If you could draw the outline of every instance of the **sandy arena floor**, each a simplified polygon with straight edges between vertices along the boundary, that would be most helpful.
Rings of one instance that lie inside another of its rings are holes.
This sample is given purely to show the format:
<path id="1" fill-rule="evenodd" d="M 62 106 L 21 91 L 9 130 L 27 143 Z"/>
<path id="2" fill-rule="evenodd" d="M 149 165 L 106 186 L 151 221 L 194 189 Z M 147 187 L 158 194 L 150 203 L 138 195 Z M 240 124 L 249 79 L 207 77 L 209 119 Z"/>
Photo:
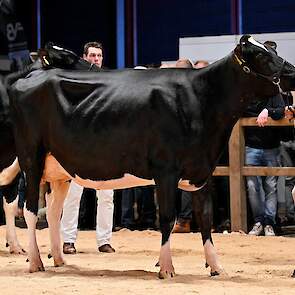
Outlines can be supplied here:
<path id="1" fill-rule="evenodd" d="M 153 231 L 136 231 L 122 230 L 113 234 L 112 244 L 117 252 L 113 254 L 104 254 L 96 252 L 95 231 L 80 231 L 76 246 L 79 253 L 72 256 L 66 255 L 67 266 L 59 268 L 53 267 L 52 261 L 47 258 L 49 246 L 48 229 L 44 229 L 37 232 L 40 249 L 45 268 L 45 272 L 29 274 L 27 270 L 29 265 L 25 262 L 26 256 L 10 255 L 5 247 L 5 226 L 0 226 L 0 294 L 27 294 L 32 295 L 39 294 L 83 294 L 87 295 L 96 294 L 118 295 L 129 294 L 159 294 L 168 295 L 179 294 L 183 295 L 194 294 L 222 295 L 229 294 L 237 295 L 244 294 L 250 295 L 259 294 L 290 294 L 295 295 L 295 278 L 289 277 L 295 267 L 295 258 L 294 251 L 295 239 L 283 237 L 252 237 L 236 233 L 226 235 L 214 234 L 213 238 L 219 254 L 220 261 L 225 270 L 224 274 L 218 277 L 209 277 L 209 270 L 204 268 L 204 257 L 200 234 L 173 234 L 171 241 L 174 265 L 177 275 L 174 279 L 160 280 L 157 276 L 158 269 L 154 266 L 158 257 L 160 242 L 160 233 Z M 27 246 L 26 229 L 17 229 L 18 236 L 23 246 Z"/>

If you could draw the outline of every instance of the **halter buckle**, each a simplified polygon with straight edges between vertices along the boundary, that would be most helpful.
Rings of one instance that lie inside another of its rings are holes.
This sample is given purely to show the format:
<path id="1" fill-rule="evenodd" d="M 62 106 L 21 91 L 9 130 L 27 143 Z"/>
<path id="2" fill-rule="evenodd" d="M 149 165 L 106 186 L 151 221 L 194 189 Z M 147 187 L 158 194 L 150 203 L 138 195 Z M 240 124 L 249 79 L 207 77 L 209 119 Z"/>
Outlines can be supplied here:
<path id="1" fill-rule="evenodd" d="M 244 65 L 243 67 L 243 71 L 248 74 L 251 72 L 250 68 L 249 67 Z"/>
<path id="2" fill-rule="evenodd" d="M 278 86 L 280 83 L 280 78 L 276 76 L 274 76 L 272 82 L 274 84 Z"/>

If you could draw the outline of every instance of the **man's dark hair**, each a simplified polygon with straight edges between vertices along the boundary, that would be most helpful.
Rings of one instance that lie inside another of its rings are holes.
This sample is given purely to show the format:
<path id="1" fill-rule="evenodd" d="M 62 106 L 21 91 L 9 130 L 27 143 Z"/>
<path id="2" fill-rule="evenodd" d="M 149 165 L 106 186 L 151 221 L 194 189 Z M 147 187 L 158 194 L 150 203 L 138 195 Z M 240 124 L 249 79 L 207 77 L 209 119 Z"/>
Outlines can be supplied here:
<path id="1" fill-rule="evenodd" d="M 101 43 L 97 42 L 89 42 L 85 44 L 84 47 L 83 53 L 86 55 L 88 54 L 88 51 L 89 47 L 100 48 L 103 52 L 103 47 Z"/>

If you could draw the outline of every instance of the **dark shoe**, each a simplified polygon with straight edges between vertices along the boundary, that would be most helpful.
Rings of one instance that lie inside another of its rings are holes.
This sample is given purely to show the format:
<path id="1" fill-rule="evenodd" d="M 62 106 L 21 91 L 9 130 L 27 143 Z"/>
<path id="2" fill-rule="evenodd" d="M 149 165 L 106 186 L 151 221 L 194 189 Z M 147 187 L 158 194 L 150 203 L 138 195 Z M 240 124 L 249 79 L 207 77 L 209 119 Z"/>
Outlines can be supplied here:
<path id="1" fill-rule="evenodd" d="M 110 253 L 114 253 L 115 251 L 114 247 L 113 249 L 112 246 L 109 244 L 105 244 L 99 247 L 98 248 L 99 252 Z"/>
<path id="2" fill-rule="evenodd" d="M 190 221 L 180 221 L 182 222 L 177 222 L 174 227 L 172 232 L 175 233 L 190 233 Z"/>
<path id="3" fill-rule="evenodd" d="M 63 253 L 66 254 L 76 254 L 76 249 L 74 245 L 74 243 L 64 243 L 63 246 Z"/>

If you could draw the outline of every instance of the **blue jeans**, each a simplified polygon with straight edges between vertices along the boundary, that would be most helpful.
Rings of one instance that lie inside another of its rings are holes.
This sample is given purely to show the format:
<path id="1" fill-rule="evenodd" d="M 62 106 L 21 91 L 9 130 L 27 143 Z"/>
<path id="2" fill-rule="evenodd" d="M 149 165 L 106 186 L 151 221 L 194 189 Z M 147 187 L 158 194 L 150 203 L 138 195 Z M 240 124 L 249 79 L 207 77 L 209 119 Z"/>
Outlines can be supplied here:
<path id="1" fill-rule="evenodd" d="M 264 225 L 275 225 L 275 218 L 277 210 L 277 184 L 278 176 L 247 176 L 246 178 L 247 184 L 248 196 L 254 219 L 255 223 L 260 222 Z M 272 166 L 274 167 L 279 166 L 278 160 L 279 152 L 279 148 L 271 149 L 261 149 L 251 148 L 246 146 L 246 152 L 245 159 L 246 165 L 255 166 Z"/>
<path id="2" fill-rule="evenodd" d="M 126 227 L 133 226 L 135 222 L 134 221 L 134 193 L 133 188 L 128 188 L 130 189 L 126 189 L 122 190 L 122 194 L 121 211 L 121 225 Z"/>
<path id="3" fill-rule="evenodd" d="M 156 220 L 156 207 L 154 199 L 154 190 L 153 186 L 146 186 L 144 187 L 140 187 L 125 189 L 122 192 L 122 201 L 121 205 L 122 209 L 121 222 L 122 226 L 129 227 L 135 225 L 134 210 L 134 203 L 137 202 L 137 211 L 139 220 L 137 221 L 143 224 L 150 225 L 154 225 Z"/>

